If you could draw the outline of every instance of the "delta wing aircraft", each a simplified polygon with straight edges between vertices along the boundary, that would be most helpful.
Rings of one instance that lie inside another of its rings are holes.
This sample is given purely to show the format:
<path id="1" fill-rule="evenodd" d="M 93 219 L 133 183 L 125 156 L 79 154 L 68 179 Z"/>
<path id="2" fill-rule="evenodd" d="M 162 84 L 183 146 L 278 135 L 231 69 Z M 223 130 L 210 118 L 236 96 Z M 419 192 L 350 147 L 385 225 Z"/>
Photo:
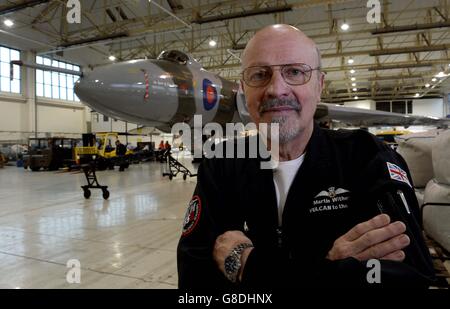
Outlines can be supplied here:
<path id="1" fill-rule="evenodd" d="M 75 92 L 80 100 L 96 111 L 111 117 L 146 126 L 155 127 L 163 131 L 169 131 L 173 124 L 180 122 L 193 124 L 193 115 L 198 114 L 202 115 L 202 123 L 215 122 L 222 124 L 232 122 L 237 110 L 236 101 L 238 90 L 238 84 L 225 80 L 218 76 L 204 70 L 200 64 L 187 54 L 174 50 L 162 52 L 155 60 L 133 60 L 109 65 L 97 68 L 83 75 L 75 85 Z"/>
<path id="2" fill-rule="evenodd" d="M 237 122 L 248 123 L 250 119 L 245 102 L 245 98 L 238 84 L 224 79 L 215 74 L 206 71 L 192 56 L 177 50 L 163 51 L 156 59 L 144 60 L 132 60 L 98 67 L 91 71 L 69 73 L 81 75 L 75 86 L 75 92 L 81 101 L 99 113 L 118 119 L 148 127 L 155 127 L 168 133 L 173 124 L 181 122 L 187 123 L 192 126 L 194 115 L 202 115 L 202 123 L 215 122 L 223 125 L 230 122 Z M 450 119 L 441 119 L 433 117 L 408 115 L 340 106 L 335 104 L 319 103 L 316 111 L 315 118 L 320 121 L 338 121 L 342 125 L 347 125 L 359 127 L 382 126 L 400 126 L 423 125 L 446 126 L 450 123 Z M 30 65 L 17 61 L 12 61 L 10 65 L 16 64 L 44 70 L 55 70 L 55 68 L 37 64 Z"/>
<path id="3" fill-rule="evenodd" d="M 195 114 L 201 114 L 203 124 L 210 122 L 216 122 L 220 124 L 239 121 L 246 123 L 250 120 L 243 95 L 239 88 L 239 84 L 228 81 L 203 69 L 200 63 L 187 54 L 180 51 L 172 50 L 162 52 L 156 60 L 134 60 L 108 65 L 83 74 L 75 86 L 75 92 L 82 101 L 96 111 L 111 117 L 146 126 L 155 127 L 164 131 L 170 131 L 170 127 L 176 122 L 185 122 L 191 125 Z M 317 120 L 324 121 L 336 120 L 348 125 L 364 127 L 386 125 L 394 126 L 427 125 L 436 125 L 445 124 L 448 120 L 431 117 L 408 115 L 346 107 L 338 105 L 323 103 L 319 103 L 315 116 Z"/>

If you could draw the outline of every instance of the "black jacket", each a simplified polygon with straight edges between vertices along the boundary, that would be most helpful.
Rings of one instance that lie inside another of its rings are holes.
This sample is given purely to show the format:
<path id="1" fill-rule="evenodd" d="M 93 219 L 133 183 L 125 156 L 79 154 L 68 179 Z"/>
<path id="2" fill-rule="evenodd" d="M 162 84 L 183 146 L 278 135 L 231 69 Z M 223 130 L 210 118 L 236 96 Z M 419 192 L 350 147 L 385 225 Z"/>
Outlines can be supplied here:
<path id="1" fill-rule="evenodd" d="M 428 286 L 434 277 L 433 266 L 419 227 L 419 208 L 413 189 L 407 182 L 412 183 L 407 166 L 403 158 L 374 136 L 363 130 L 351 131 L 340 131 L 324 130 L 315 125 L 312 136 L 307 146 L 305 158 L 290 188 L 283 214 L 282 227 L 278 226 L 277 204 L 272 171 L 260 168 L 261 159 L 214 159 L 204 160 L 198 171 L 198 182 L 187 212 L 177 253 L 179 288 L 229 288 L 233 286 L 218 269 L 212 258 L 212 252 L 216 237 L 228 230 L 241 230 L 251 239 L 255 247 L 249 256 L 244 271 L 241 287 L 253 287 L 342 286 Z M 325 258 L 336 239 L 344 234 L 357 224 L 373 217 L 382 211 L 389 214 L 393 220 L 403 220 L 412 243 L 405 249 L 406 257 L 405 262 L 381 261 L 381 284 L 368 284 L 366 277 L 369 269 L 365 263 L 352 258 L 332 262 Z M 401 197 L 402 192 L 410 210 L 408 214 Z M 403 176 L 394 177 L 403 170 L 408 173 L 408 180 Z"/>
<path id="2" fill-rule="evenodd" d="M 126 154 L 127 150 L 126 146 L 123 144 L 119 143 L 116 147 L 116 154 L 119 156 L 124 156 Z"/>

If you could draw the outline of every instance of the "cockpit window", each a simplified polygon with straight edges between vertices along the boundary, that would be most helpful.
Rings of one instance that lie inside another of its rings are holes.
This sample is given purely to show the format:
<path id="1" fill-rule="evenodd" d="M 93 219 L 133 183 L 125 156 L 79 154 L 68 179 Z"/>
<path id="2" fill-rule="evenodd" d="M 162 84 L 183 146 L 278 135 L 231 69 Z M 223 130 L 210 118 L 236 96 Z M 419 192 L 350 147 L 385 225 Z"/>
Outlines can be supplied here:
<path id="1" fill-rule="evenodd" d="M 173 50 L 169 50 L 171 51 L 164 51 L 159 55 L 157 59 L 162 60 L 166 60 L 174 62 L 181 64 L 187 64 L 188 60 L 189 62 L 189 57 L 184 53 L 179 51 Z"/>

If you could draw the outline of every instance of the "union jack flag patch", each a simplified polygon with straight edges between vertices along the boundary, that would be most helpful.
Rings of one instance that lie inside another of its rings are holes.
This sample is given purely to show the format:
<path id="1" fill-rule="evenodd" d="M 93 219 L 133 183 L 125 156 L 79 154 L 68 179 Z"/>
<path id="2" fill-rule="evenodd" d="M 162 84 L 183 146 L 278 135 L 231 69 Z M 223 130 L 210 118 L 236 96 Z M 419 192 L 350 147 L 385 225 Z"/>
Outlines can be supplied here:
<path id="1" fill-rule="evenodd" d="M 412 187 L 411 183 L 410 183 L 406 172 L 398 166 L 389 162 L 385 162 L 387 163 L 387 167 L 390 175 L 390 178 L 395 180 L 403 182 L 407 184 L 412 188 Z"/>

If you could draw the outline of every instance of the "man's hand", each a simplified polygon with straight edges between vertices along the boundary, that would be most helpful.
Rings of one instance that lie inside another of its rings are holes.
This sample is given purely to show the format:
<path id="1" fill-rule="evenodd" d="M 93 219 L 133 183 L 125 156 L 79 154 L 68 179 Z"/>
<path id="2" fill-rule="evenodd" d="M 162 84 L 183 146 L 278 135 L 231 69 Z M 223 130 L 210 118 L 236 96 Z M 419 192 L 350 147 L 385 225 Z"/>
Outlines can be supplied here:
<path id="1" fill-rule="evenodd" d="M 235 230 L 237 231 L 228 231 L 224 233 L 217 237 L 213 251 L 213 257 L 217 264 L 220 270 L 225 274 L 224 263 L 226 258 L 236 246 L 242 243 L 248 243 L 252 244 L 252 242 L 243 232 Z M 241 278 L 242 272 L 245 266 L 246 261 L 249 254 L 253 248 L 247 248 L 242 252 L 241 259 L 241 268 L 240 272 L 238 276 L 240 280 Z"/>
<path id="2" fill-rule="evenodd" d="M 401 250 L 410 244 L 410 238 L 405 234 L 406 228 L 405 224 L 399 221 L 390 224 L 390 216 L 383 214 L 375 217 L 365 222 L 359 224 L 354 227 L 348 232 L 336 240 L 333 245 L 327 256 L 328 260 L 335 260 L 344 259 L 349 257 L 353 257 L 361 261 L 369 260 L 373 258 L 378 259 L 383 259 L 397 261 L 403 261 L 405 257 L 405 253 Z"/>

